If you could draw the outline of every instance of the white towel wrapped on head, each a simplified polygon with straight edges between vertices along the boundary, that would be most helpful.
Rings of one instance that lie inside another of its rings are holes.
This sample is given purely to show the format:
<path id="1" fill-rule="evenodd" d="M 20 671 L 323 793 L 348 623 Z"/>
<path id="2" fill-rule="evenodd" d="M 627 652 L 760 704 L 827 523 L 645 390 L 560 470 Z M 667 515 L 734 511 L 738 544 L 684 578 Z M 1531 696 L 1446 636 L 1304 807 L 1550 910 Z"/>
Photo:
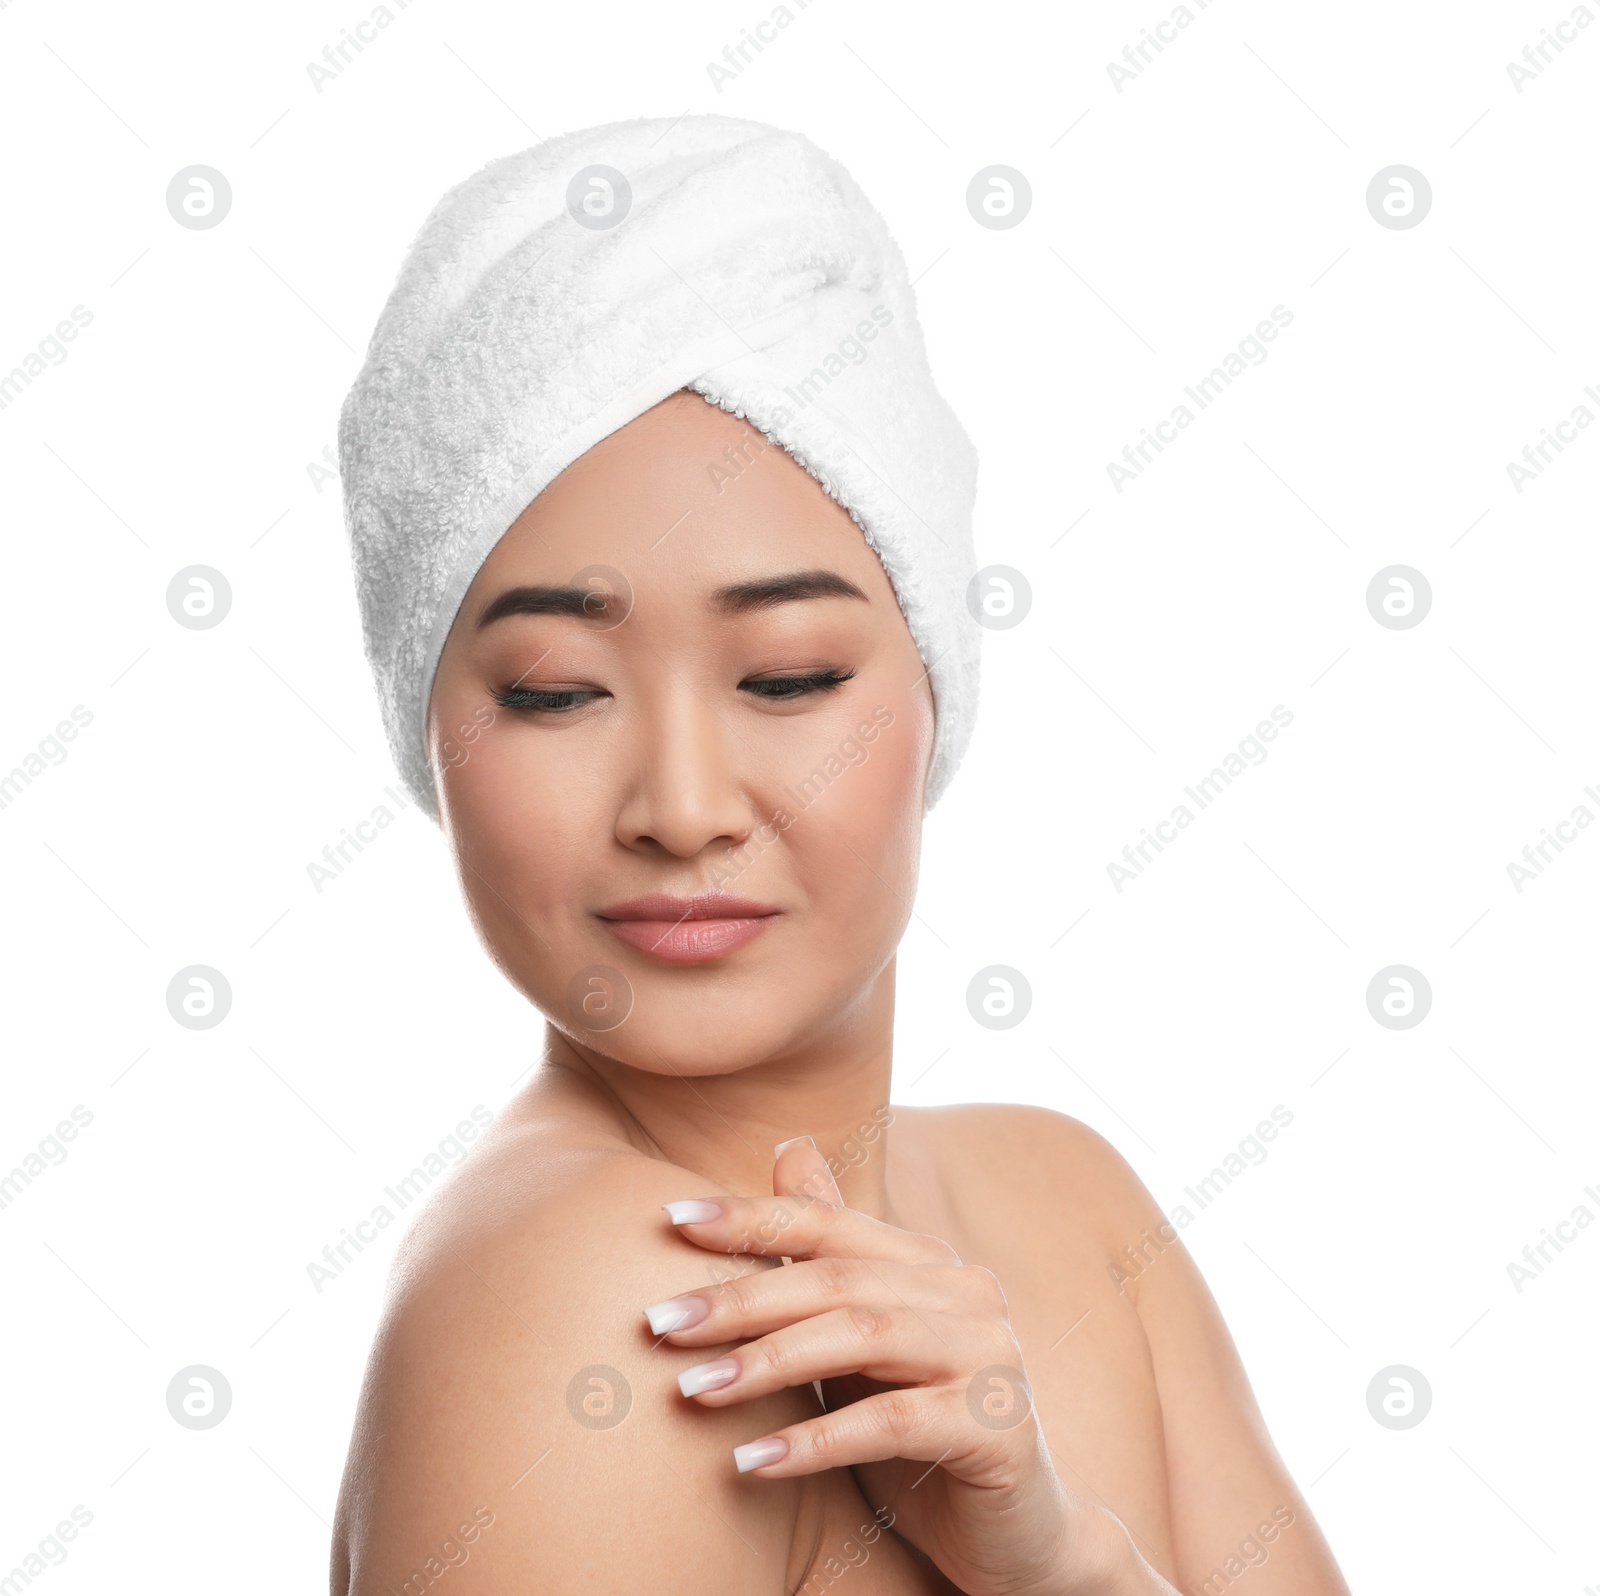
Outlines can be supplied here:
<path id="1" fill-rule="evenodd" d="M 680 388 L 691 388 L 746 421 L 789 452 L 852 516 L 884 564 L 929 675 L 938 721 L 926 805 L 941 796 L 969 741 L 976 708 L 980 628 L 967 610 L 977 459 L 971 440 L 932 382 L 903 254 L 847 170 L 800 134 L 743 119 L 709 114 L 623 121 L 567 134 L 490 163 L 443 195 L 412 243 L 340 416 L 338 454 L 365 638 L 392 752 L 406 788 L 428 814 L 440 819 L 425 743 L 426 708 L 442 646 L 469 585 L 499 539 L 543 488 L 590 447 Z"/>

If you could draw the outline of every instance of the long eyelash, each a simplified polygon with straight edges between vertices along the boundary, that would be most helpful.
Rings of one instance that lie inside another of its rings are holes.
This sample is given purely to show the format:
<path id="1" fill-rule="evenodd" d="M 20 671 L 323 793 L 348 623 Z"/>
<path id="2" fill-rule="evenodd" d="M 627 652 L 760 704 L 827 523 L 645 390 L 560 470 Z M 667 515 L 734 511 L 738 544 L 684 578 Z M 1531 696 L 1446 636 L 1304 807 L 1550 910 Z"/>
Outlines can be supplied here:
<path id="1" fill-rule="evenodd" d="M 832 691 L 854 677 L 855 671 L 842 672 L 827 670 L 804 675 L 754 680 L 740 685 L 755 696 L 779 700 L 794 698 L 810 693 Z M 567 713 L 595 695 L 585 690 L 557 690 L 513 688 L 491 691 L 491 696 L 497 704 L 507 709 Z"/>
<path id="2" fill-rule="evenodd" d="M 806 675 L 760 679 L 741 684 L 742 689 L 751 691 L 754 695 L 771 699 L 788 699 L 812 692 L 826 692 L 834 689 L 853 678 L 855 671 L 841 672 L 827 670 Z"/>
<path id="3" fill-rule="evenodd" d="M 576 707 L 580 701 L 594 695 L 580 690 L 551 690 L 514 688 L 503 691 L 493 691 L 490 696 L 503 707 L 516 710 L 538 710 L 554 712 L 566 712 Z"/>

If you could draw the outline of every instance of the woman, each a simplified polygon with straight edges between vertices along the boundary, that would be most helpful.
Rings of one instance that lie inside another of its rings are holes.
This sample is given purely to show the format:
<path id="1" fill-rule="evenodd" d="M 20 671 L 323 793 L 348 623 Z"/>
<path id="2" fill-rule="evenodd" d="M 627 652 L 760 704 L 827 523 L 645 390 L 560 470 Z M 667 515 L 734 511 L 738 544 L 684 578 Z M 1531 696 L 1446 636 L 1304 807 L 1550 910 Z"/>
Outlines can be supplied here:
<path id="1" fill-rule="evenodd" d="M 541 1591 L 797 1592 L 1138 1593 L 1245 1588 L 1246 1596 L 1338 1596 L 1348 1588 L 1269 1439 L 1213 1299 L 1152 1198 L 1111 1145 L 1070 1117 L 1022 1106 L 890 1107 L 895 955 L 915 894 L 922 814 L 958 759 L 975 697 L 976 637 L 952 566 L 967 558 L 971 449 L 931 387 L 898 252 L 868 225 L 849 176 L 804 140 L 727 118 L 592 129 L 447 195 L 418 244 L 340 428 L 368 640 L 402 772 L 438 814 L 484 947 L 548 1020 L 539 1067 L 406 1240 L 367 1376 L 335 1527 L 334 1592 Z M 563 280 L 558 232 L 511 224 L 507 210 L 547 204 L 552 182 L 596 166 L 627 178 L 635 224 L 576 238 Z M 873 297 L 889 311 L 874 357 L 793 408 L 775 400 Z M 723 346 L 666 278 L 637 296 L 649 249 L 704 300 L 733 295 L 748 355 Z M 691 267 L 675 250 L 733 217 L 774 250 L 711 248 Z M 627 289 L 627 317 L 526 290 L 534 282 Z M 550 306 L 567 308 L 568 369 L 552 377 Z M 443 426 L 485 393 L 475 430 Z M 710 204 L 730 180 L 747 205 Z M 633 353 L 665 326 L 669 350 Z M 783 173 L 755 194 L 749 172 Z"/>

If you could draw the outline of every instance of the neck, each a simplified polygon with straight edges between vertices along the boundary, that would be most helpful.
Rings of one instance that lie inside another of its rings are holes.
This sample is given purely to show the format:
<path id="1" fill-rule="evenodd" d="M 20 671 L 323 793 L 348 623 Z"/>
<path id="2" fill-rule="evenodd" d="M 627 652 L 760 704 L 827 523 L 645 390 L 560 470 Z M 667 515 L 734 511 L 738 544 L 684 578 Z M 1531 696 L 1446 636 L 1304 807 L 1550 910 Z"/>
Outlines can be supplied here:
<path id="1" fill-rule="evenodd" d="M 720 1189 L 746 1195 L 771 1194 L 775 1145 L 809 1134 L 830 1164 L 847 1205 L 879 1218 L 893 1218 L 886 1181 L 895 964 L 891 961 L 868 994 L 824 1034 L 745 1068 L 722 1074 L 686 1076 L 669 1067 L 658 1071 L 623 1063 L 576 1042 L 547 1022 L 544 1056 L 532 1090 L 541 1093 L 578 1093 L 590 1111 L 613 1123 L 637 1149 L 697 1173 Z"/>

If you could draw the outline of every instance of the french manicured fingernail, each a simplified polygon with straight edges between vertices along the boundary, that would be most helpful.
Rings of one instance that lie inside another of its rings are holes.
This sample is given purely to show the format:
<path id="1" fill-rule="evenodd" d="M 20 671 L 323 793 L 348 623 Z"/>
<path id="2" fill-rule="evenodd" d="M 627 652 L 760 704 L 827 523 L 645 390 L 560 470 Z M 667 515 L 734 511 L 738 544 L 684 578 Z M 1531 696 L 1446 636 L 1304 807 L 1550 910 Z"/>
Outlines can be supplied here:
<path id="1" fill-rule="evenodd" d="M 653 1334 L 660 1336 L 689 1328 L 702 1322 L 710 1315 L 711 1303 L 703 1296 L 688 1295 L 648 1305 L 643 1309 Z"/>
<path id="2" fill-rule="evenodd" d="M 720 1389 L 732 1383 L 740 1372 L 737 1362 L 729 1357 L 692 1366 L 679 1374 L 678 1381 L 681 1392 L 686 1397 L 693 1397 L 705 1392 Z"/>
<path id="3" fill-rule="evenodd" d="M 745 1472 L 778 1462 L 788 1454 L 790 1444 L 782 1437 L 765 1437 L 735 1448 L 733 1454 L 738 1472 Z"/>
<path id="4" fill-rule="evenodd" d="M 774 1149 L 774 1157 L 781 1156 L 787 1148 L 803 1143 L 808 1144 L 815 1150 L 816 1145 L 812 1136 L 804 1135 L 787 1140 L 776 1145 Z"/>
<path id="5" fill-rule="evenodd" d="M 722 1216 L 721 1204 L 705 1200 L 682 1200 L 662 1205 L 674 1225 L 709 1222 Z"/>

